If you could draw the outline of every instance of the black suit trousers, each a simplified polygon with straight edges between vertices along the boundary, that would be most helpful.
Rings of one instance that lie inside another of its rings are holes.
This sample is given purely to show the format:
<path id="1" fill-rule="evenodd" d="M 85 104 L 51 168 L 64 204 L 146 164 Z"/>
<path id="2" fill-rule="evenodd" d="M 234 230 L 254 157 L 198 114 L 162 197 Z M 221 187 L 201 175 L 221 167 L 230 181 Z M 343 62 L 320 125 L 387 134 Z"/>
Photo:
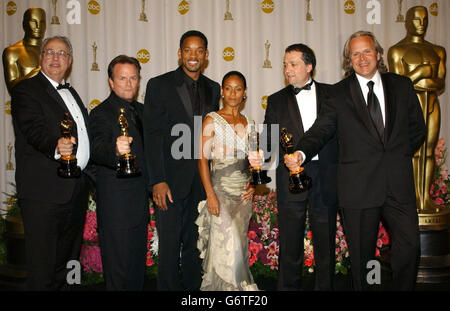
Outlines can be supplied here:
<path id="1" fill-rule="evenodd" d="M 198 174 L 195 175 L 191 190 L 186 198 L 182 199 L 175 199 L 173 204 L 167 200 L 168 210 L 164 211 L 157 208 L 155 211 L 159 242 L 158 251 L 158 265 L 157 286 L 158 290 L 199 290 L 201 283 L 201 261 L 197 247 L 198 233 L 198 226 L 194 223 L 198 216 L 198 203 L 203 199 L 200 180 Z"/>
<path id="2" fill-rule="evenodd" d="M 302 267 L 304 255 L 304 243 L 305 227 L 307 206 L 309 205 L 309 216 L 313 239 L 314 254 L 316 266 L 315 273 L 316 277 L 315 282 L 315 290 L 334 290 L 335 243 L 336 222 L 337 208 L 336 204 L 331 206 L 324 203 L 321 196 L 321 186 L 318 178 L 319 170 L 318 162 L 312 161 L 306 168 L 305 173 L 313 179 L 313 186 L 309 191 L 307 200 L 295 202 L 278 202 L 278 215 L 280 250 L 279 261 L 278 290 L 301 290 L 302 284 Z"/>
<path id="3" fill-rule="evenodd" d="M 141 223 L 134 227 L 130 228 L 115 228 L 112 226 L 99 226 L 99 240 L 101 248 L 102 262 L 106 286 L 106 290 L 123 291 L 127 290 L 132 291 L 138 291 L 143 290 L 145 274 L 147 245 L 147 233 L 148 217 L 143 217 Z"/>
<path id="4" fill-rule="evenodd" d="M 55 204 L 34 200 L 20 199 L 19 202 L 23 219 L 25 235 L 26 260 L 28 268 L 26 286 L 28 290 L 67 290 L 71 287 L 67 284 L 66 277 L 69 271 L 66 267 L 69 260 L 75 260 L 79 261 L 85 218 L 86 209 L 88 205 L 88 183 L 87 176 L 83 174 L 76 183 L 71 200 L 64 204 Z"/>
<path id="5" fill-rule="evenodd" d="M 343 208 L 343 212 L 344 228 L 349 248 L 352 276 L 353 288 L 356 290 L 368 290 L 370 287 L 367 281 L 367 274 L 370 270 L 366 268 L 367 262 L 375 259 L 375 254 L 379 223 L 381 218 L 390 236 L 391 250 L 390 262 L 392 273 L 392 290 L 413 290 L 416 281 L 418 262 L 420 258 L 420 242 L 417 211 L 415 202 L 408 204 L 401 204 L 389 195 L 383 205 L 379 207 L 363 208 Z"/>

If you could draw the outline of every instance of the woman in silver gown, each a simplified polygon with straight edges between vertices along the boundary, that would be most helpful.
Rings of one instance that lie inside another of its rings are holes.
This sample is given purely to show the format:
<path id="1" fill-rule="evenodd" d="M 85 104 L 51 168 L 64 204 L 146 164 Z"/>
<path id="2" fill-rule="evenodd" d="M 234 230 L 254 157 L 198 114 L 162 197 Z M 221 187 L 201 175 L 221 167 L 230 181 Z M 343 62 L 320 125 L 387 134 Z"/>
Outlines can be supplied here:
<path id="1" fill-rule="evenodd" d="M 249 222 L 252 214 L 252 197 L 255 190 L 249 184 L 250 175 L 247 157 L 248 151 L 248 126 L 252 121 L 240 113 L 246 98 L 246 83 L 245 78 L 240 72 L 232 71 L 224 76 L 221 89 L 223 108 L 216 112 L 212 112 L 207 115 L 202 126 L 202 135 L 199 165 L 200 176 L 208 199 L 198 204 L 199 216 L 196 222 L 199 228 L 199 236 L 198 245 L 203 263 L 203 281 L 200 289 L 221 291 L 230 290 L 258 290 L 249 269 L 249 256 L 247 235 Z"/>

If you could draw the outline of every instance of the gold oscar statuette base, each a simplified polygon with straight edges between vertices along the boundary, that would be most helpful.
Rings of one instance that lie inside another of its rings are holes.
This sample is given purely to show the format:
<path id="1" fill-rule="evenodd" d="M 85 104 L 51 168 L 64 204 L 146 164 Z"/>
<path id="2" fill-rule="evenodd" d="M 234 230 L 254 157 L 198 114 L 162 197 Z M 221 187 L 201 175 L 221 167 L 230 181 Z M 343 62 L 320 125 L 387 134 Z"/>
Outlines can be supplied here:
<path id="1" fill-rule="evenodd" d="M 53 16 L 51 22 L 51 24 L 55 24 L 59 25 L 60 24 L 58 16 Z"/>
<path id="2" fill-rule="evenodd" d="M 450 226 L 450 209 L 446 208 L 438 209 L 430 211 L 419 211 L 419 225 L 420 229 L 435 230 L 439 230 L 447 228 Z"/>
<path id="3" fill-rule="evenodd" d="M 92 71 L 100 71 L 98 64 L 94 62 L 92 65 L 91 70 Z"/>
<path id="4" fill-rule="evenodd" d="M 265 60 L 264 63 L 263 68 L 272 68 L 271 63 L 271 61 L 269 60 Z"/>
<path id="5" fill-rule="evenodd" d="M 140 21 L 148 22 L 148 20 L 145 12 L 141 12 L 139 20 Z"/>
<path id="6" fill-rule="evenodd" d="M 450 281 L 450 208 L 439 208 L 431 211 L 419 211 L 419 223 L 420 245 L 420 262 L 418 268 L 417 283 L 445 283 Z"/>
<path id="7" fill-rule="evenodd" d="M 396 22 L 404 22 L 404 16 L 402 14 L 398 14 L 400 15 L 397 15 Z"/>

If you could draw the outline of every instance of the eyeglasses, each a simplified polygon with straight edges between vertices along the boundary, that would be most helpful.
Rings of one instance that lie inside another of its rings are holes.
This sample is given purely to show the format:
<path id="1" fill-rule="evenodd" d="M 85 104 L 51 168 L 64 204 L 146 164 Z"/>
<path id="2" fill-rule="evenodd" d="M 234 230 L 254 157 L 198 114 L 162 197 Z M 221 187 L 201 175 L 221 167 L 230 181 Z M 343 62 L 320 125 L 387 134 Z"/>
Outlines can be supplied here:
<path id="1" fill-rule="evenodd" d="M 57 57 L 61 57 L 65 58 L 71 55 L 67 52 L 63 50 L 56 51 L 52 49 L 47 49 L 49 50 L 44 50 L 43 53 L 46 58 L 52 58 L 56 55 Z"/>

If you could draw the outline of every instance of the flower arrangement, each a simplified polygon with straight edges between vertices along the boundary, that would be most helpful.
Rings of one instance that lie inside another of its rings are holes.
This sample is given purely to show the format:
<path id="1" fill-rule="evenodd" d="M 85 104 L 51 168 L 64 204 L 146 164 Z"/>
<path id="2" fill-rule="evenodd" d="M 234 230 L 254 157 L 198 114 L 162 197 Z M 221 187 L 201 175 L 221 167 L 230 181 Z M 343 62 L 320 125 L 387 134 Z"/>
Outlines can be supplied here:
<path id="1" fill-rule="evenodd" d="M 435 164 L 434 181 L 430 187 L 430 195 L 433 201 L 438 205 L 444 207 L 450 207 L 450 195 L 448 192 L 450 185 L 450 181 L 447 167 L 445 163 L 447 149 L 443 138 L 440 138 L 436 146 L 435 151 Z"/>
<path id="2" fill-rule="evenodd" d="M 278 227 L 277 214 L 278 216 L 276 191 L 271 190 L 269 194 L 266 196 L 255 195 L 252 203 L 253 213 L 249 225 L 248 235 L 249 245 L 249 265 L 254 276 L 260 274 L 270 277 L 276 277 L 278 266 L 279 245 L 278 238 Z M 269 270 L 265 269 L 269 266 Z"/>
<path id="3" fill-rule="evenodd" d="M 255 196 L 253 202 L 253 214 L 250 221 L 248 234 L 249 242 L 249 265 L 254 275 L 262 274 L 268 276 L 277 274 L 267 271 L 268 267 L 271 271 L 278 270 L 278 264 L 279 246 L 278 235 L 279 235 L 277 218 L 278 212 L 276 191 L 272 190 L 267 196 Z M 339 215 L 338 214 L 337 219 L 336 246 L 336 268 L 335 273 L 347 274 L 349 265 L 349 257 L 348 248 Z M 312 238 L 312 232 L 310 229 L 309 218 L 307 215 L 304 240 L 304 252 L 303 273 L 313 273 L 315 265 Z"/>
<path id="4" fill-rule="evenodd" d="M 388 233 L 385 228 L 382 222 L 380 222 L 379 227 L 378 236 L 377 238 L 375 256 L 377 257 L 381 257 L 383 251 L 388 247 L 390 243 L 390 239 Z"/>

